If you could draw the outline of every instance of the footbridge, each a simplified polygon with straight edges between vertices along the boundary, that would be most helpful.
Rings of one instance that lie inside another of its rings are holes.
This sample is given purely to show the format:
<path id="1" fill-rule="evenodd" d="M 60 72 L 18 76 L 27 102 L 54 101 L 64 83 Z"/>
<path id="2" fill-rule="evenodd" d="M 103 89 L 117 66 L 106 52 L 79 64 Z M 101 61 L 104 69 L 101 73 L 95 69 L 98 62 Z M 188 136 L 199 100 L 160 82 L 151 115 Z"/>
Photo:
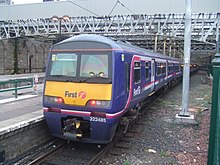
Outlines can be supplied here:
<path id="1" fill-rule="evenodd" d="M 143 47 L 164 53 L 173 51 L 174 56 L 181 56 L 183 49 L 184 28 L 185 18 L 185 14 L 163 14 L 147 15 L 141 14 L 137 15 L 133 14 L 134 15 L 124 15 L 106 16 L 98 17 L 94 16 L 74 17 L 68 17 L 68 19 L 63 19 L 55 20 L 51 18 L 29 19 L 11 20 L 0 21 L 0 26 L 1 32 L 0 39 L 4 39 L 18 37 L 43 37 L 49 39 L 54 39 L 59 34 L 71 36 L 72 35 L 76 35 L 84 33 L 91 33 L 99 34 L 130 42 Z M 211 13 L 209 14 L 203 13 L 192 14 L 191 24 L 192 22 L 192 53 L 206 54 L 215 52 L 216 35 L 216 28 L 219 28 L 220 17 L 220 13 Z"/>

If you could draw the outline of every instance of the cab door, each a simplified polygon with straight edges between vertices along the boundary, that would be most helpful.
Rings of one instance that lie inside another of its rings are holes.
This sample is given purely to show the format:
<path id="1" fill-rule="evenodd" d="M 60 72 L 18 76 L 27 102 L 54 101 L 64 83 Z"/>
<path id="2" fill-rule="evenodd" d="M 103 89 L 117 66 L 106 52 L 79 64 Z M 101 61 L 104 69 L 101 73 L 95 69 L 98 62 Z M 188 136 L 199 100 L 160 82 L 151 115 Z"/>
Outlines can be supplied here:
<path id="1" fill-rule="evenodd" d="M 130 63 L 126 62 L 125 65 L 125 70 L 126 78 L 125 76 L 126 80 L 126 85 L 125 83 L 126 87 L 126 96 L 128 100 L 130 89 L 130 65 L 131 67 Z"/>
<path id="2" fill-rule="evenodd" d="M 133 74 L 134 72 L 134 82 L 133 95 L 134 97 L 138 97 L 141 93 L 141 63 L 140 59 L 136 60 L 134 62 L 134 66 L 133 70 L 134 68 Z"/>
<path id="3" fill-rule="evenodd" d="M 152 86 L 151 84 L 151 90 L 150 91 L 151 93 L 154 92 L 155 88 L 155 59 L 151 59 L 151 82 Z"/>
<path id="4" fill-rule="evenodd" d="M 168 82 L 168 74 L 169 76 L 168 69 L 168 64 L 169 64 L 167 60 L 166 62 L 165 65 L 166 63 L 165 69 L 166 67 L 166 74 L 165 79 L 167 85 Z"/>

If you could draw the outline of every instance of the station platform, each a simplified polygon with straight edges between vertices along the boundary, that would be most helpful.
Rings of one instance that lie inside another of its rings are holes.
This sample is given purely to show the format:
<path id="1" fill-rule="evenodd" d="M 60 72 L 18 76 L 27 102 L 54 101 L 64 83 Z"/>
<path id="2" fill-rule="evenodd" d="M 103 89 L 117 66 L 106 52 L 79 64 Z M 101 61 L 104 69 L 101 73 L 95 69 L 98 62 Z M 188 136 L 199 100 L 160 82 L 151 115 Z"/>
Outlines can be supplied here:
<path id="1" fill-rule="evenodd" d="M 29 88 L 18 90 L 18 95 L 16 99 L 13 92 L 15 91 L 0 92 L 0 135 L 7 133 L 26 126 L 40 121 L 43 120 L 42 100 L 43 84 L 36 84 L 36 90 L 33 89 L 35 88 Z M 6 81 L 10 79 L 16 79 L 33 77 L 36 73 L 34 74 L 10 75 L 0 76 L 0 81 Z M 37 75 L 40 77 L 44 77 L 44 73 L 41 73 Z"/>
<path id="2" fill-rule="evenodd" d="M 0 83 L 2 81 L 6 81 L 12 79 L 19 79 L 26 78 L 35 77 L 33 76 L 38 75 L 38 77 L 44 77 L 45 73 L 31 73 L 27 74 L 22 74 L 8 75 L 0 75 Z"/>

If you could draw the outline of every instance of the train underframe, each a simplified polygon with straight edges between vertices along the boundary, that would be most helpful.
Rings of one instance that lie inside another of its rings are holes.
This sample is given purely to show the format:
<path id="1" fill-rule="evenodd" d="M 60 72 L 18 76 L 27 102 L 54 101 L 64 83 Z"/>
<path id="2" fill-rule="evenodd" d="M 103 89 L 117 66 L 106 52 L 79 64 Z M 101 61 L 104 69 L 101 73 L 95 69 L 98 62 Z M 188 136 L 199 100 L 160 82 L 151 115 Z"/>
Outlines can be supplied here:
<path id="1" fill-rule="evenodd" d="M 90 121 L 89 117 L 84 117 L 86 118 L 69 115 L 64 115 L 62 116 L 54 114 L 50 112 L 48 112 L 44 114 L 49 128 L 53 136 L 68 140 L 69 140 L 92 143 L 104 144 L 110 142 L 114 136 L 118 123 L 118 119 L 106 119 L 106 122 L 102 122 Z"/>

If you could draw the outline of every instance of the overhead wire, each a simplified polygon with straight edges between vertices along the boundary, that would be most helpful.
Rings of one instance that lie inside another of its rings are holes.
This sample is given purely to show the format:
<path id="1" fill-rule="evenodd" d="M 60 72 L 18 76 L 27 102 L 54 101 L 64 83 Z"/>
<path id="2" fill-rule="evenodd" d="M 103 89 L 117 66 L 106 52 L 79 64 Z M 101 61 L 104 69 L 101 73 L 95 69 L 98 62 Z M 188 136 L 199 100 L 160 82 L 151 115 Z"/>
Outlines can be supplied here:
<path id="1" fill-rule="evenodd" d="M 119 0 L 117 0 L 115 4 L 112 9 L 108 15 L 109 16 L 110 16 L 115 8 L 119 2 Z"/>
<path id="2" fill-rule="evenodd" d="M 119 4 L 123 7 L 125 8 L 133 14 L 135 13 L 127 7 L 121 2 L 118 0 L 117 0 L 115 4 L 112 9 L 108 15 L 109 16 L 110 16 L 117 5 L 118 4 Z"/>
<path id="3" fill-rule="evenodd" d="M 99 16 L 99 15 L 88 9 L 79 5 L 76 3 L 70 0 L 66 0 L 69 2 L 79 7 L 80 8 L 81 8 L 95 15 L 95 16 Z"/>
<path id="4" fill-rule="evenodd" d="M 118 3 L 122 4 L 120 5 L 124 7 L 133 14 L 135 13 L 131 10 L 118 0 Z"/>

